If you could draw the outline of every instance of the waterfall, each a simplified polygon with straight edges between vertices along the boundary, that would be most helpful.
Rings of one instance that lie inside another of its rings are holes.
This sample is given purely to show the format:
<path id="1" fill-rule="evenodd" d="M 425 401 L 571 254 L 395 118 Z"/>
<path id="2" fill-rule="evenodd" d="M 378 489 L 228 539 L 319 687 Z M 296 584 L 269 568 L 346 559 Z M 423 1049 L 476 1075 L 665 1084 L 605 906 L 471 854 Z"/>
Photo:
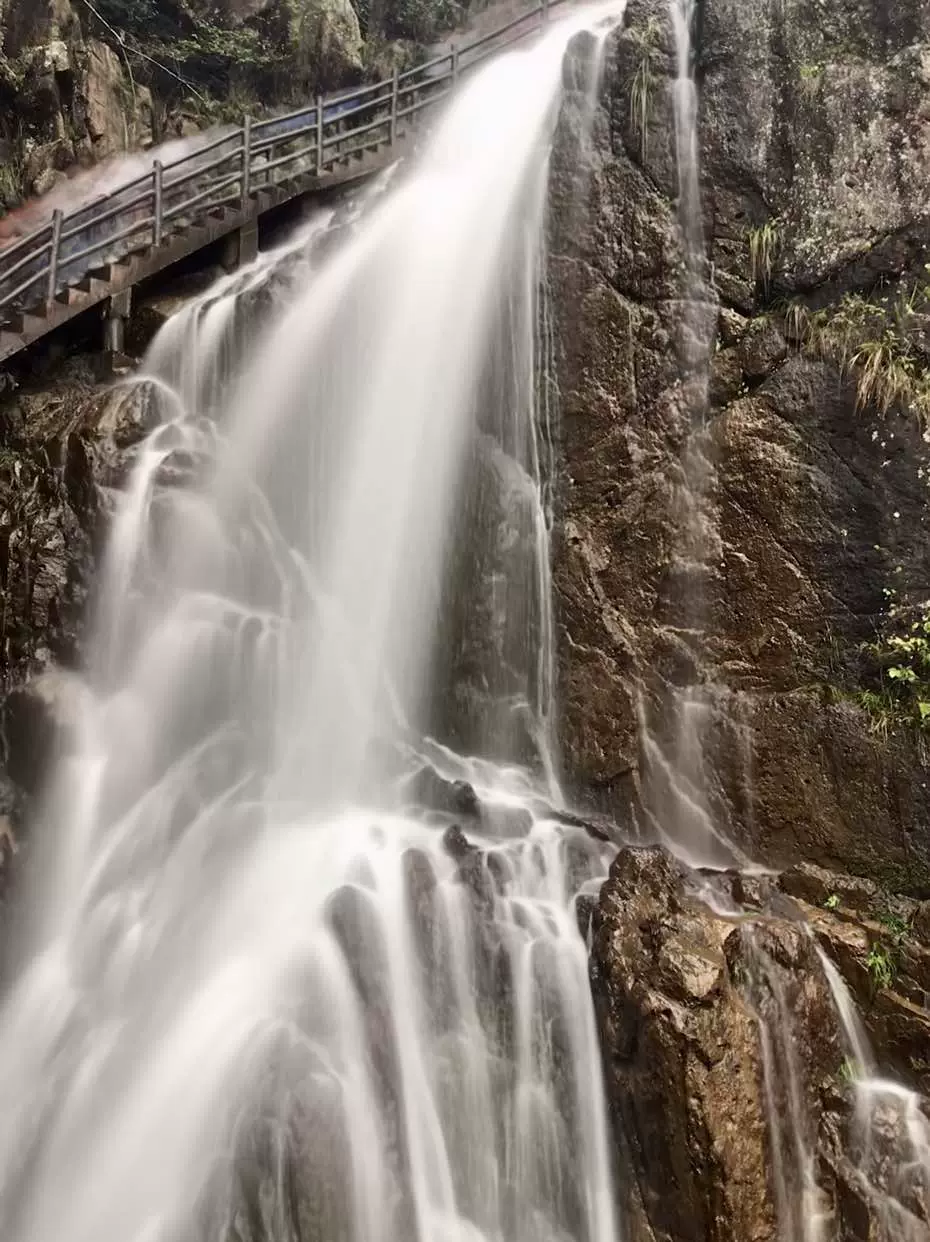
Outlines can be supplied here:
<path id="1" fill-rule="evenodd" d="M 693 266 L 704 253 L 701 213 L 700 178 L 700 162 L 698 138 L 698 99 L 694 71 L 693 33 L 698 0 L 670 0 L 670 10 L 676 49 L 676 75 L 674 85 L 676 160 L 679 195 L 679 215 L 686 241 L 687 254 Z"/>
<path id="2" fill-rule="evenodd" d="M 925 1116 L 920 1095 L 901 1084 L 880 1075 L 868 1036 L 846 984 L 830 957 L 817 945 L 817 954 L 834 1003 L 846 1052 L 844 1075 L 855 1100 L 848 1139 L 849 1155 L 855 1170 L 855 1185 L 870 1206 L 884 1236 L 907 1242 L 926 1242 L 927 1228 L 921 1212 L 930 1191 L 930 1120 Z"/>
<path id="3" fill-rule="evenodd" d="M 555 22 L 532 46 L 497 58 L 463 84 L 412 166 L 395 168 L 351 208 L 322 216 L 285 248 L 216 287 L 168 323 L 133 390 L 150 426 L 114 515 L 76 728 L 40 809 L 26 946 L 0 1015 L 0 1230 L 5 1242 L 233 1242 L 402 1242 L 412 1239 L 614 1242 L 617 1236 L 608 1131 L 581 913 L 606 872 L 611 850 L 560 819 L 554 747 L 547 488 L 548 355 L 542 242 L 548 154 L 568 39 L 584 28 L 603 38 L 623 13 L 620 1 Z"/>
<path id="4" fill-rule="evenodd" d="M 695 80 L 693 34 L 698 9 L 697 0 L 667 0 L 675 52 L 672 94 L 678 198 L 678 223 L 684 262 L 677 340 L 681 374 L 678 396 L 682 424 L 687 427 L 673 474 L 673 542 L 668 591 L 672 609 L 668 621 L 686 645 L 697 674 L 689 684 L 664 687 L 659 702 L 640 701 L 639 711 L 644 769 L 643 809 L 649 832 L 691 866 L 721 868 L 748 863 L 737 840 L 748 837 L 752 820 L 751 733 L 740 697 L 715 681 L 709 657 L 708 584 L 723 556 L 713 500 L 715 473 L 707 427 L 709 375 L 718 308 L 716 294 L 707 282 L 700 181 L 697 84 Z M 727 789 L 720 759 L 725 754 L 739 757 Z"/>

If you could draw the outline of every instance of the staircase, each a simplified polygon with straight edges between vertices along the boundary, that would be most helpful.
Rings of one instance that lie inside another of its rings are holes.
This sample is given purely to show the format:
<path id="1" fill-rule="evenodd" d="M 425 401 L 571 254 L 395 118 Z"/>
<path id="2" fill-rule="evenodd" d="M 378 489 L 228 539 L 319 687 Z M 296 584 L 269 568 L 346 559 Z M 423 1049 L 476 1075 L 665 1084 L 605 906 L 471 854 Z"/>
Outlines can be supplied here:
<path id="1" fill-rule="evenodd" d="M 440 57 L 384 81 L 314 103 L 291 114 L 256 123 L 246 118 L 241 129 L 213 140 L 170 166 L 153 159 L 152 172 L 67 215 L 56 211 L 51 222 L 0 253 L 0 365 L 71 320 L 228 235 L 255 226 L 262 215 L 288 202 L 369 177 L 396 160 L 434 107 L 453 91 L 460 78 L 489 58 L 542 28 L 552 9 L 571 0 L 544 0 L 518 17 L 461 48 L 454 46 Z M 108 237 L 93 240 L 104 226 Z"/>

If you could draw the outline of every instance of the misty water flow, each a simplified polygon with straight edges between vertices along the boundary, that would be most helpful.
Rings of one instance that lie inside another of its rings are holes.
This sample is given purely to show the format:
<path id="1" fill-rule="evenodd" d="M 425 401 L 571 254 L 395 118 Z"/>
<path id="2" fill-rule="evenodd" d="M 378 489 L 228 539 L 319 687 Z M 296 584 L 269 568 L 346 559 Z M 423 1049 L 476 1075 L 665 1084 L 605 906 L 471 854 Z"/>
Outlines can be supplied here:
<path id="1" fill-rule="evenodd" d="M 544 222 L 548 155 L 569 38 L 583 28 L 604 37 L 622 14 L 622 1 L 569 15 L 528 46 L 490 63 L 461 87 L 413 166 L 393 169 L 356 208 L 322 217 L 291 245 L 225 282 L 176 317 L 153 346 L 145 379 L 122 393 L 150 422 L 113 518 L 89 671 L 79 687 L 74 743 L 60 763 L 36 828 L 33 888 L 22 903 L 23 956 L 0 1016 L 0 1235 L 5 1241 L 142 1242 L 324 1238 L 329 1242 L 613 1242 L 617 1236 L 607 1125 L 578 896 L 598 890 L 611 850 L 561 819 L 552 719 Z"/>
<path id="2" fill-rule="evenodd" d="M 849 1137 L 849 1154 L 863 1190 L 885 1235 L 897 1242 L 927 1242 L 926 1205 L 930 1198 L 930 1121 L 923 1110 L 921 1096 L 901 1084 L 883 1076 L 876 1062 L 867 1034 L 850 992 L 833 962 L 818 946 L 817 953 L 828 983 L 841 1030 L 845 1052 L 842 1075 L 854 1095 L 854 1110 Z"/>
<path id="3" fill-rule="evenodd" d="M 695 0 L 669 0 L 670 25 L 675 49 L 675 75 L 672 86 L 680 238 L 684 259 L 677 341 L 682 376 L 677 397 L 682 427 L 682 441 L 673 479 L 672 520 L 675 532 L 667 588 L 671 609 L 669 623 L 694 669 L 690 681 L 664 689 L 660 703 L 640 703 L 640 730 L 644 760 L 643 827 L 690 865 L 723 868 L 748 862 L 738 842 L 749 838 L 752 819 L 752 734 L 740 697 L 714 682 L 708 649 L 708 584 L 723 554 L 712 500 L 713 472 L 706 427 L 711 342 L 716 331 L 717 297 L 707 285 L 700 184 L 697 87 L 694 74 L 695 50 L 693 40 L 697 11 Z M 723 754 L 729 759 L 723 768 L 719 761 Z"/>

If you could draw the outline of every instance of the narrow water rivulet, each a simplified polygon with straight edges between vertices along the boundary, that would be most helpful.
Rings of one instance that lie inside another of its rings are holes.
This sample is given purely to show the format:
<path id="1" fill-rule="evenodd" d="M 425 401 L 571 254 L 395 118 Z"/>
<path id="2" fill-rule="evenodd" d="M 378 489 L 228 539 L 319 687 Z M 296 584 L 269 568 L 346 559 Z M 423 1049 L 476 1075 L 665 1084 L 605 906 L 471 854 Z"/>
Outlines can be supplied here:
<path id="1" fill-rule="evenodd" d="M 601 39 L 623 13 L 619 2 L 562 20 L 527 48 L 499 58 L 464 84 L 414 162 L 386 174 L 354 207 L 320 218 L 284 250 L 224 283 L 169 323 L 127 393 L 151 425 L 114 513 L 87 676 L 77 688 L 75 727 L 42 806 L 20 963 L 0 1016 L 0 1233 L 6 1242 L 171 1242 L 181 1239 L 474 1240 L 614 1242 L 617 1229 L 599 1055 L 576 898 L 595 890 L 610 858 L 602 844 L 561 820 L 552 709 L 544 220 L 548 152 L 569 38 L 590 27 Z"/>
<path id="2" fill-rule="evenodd" d="M 716 683 L 709 639 L 712 620 L 708 615 L 708 585 L 720 563 L 722 552 L 714 505 L 715 464 L 707 427 L 709 382 L 718 308 L 717 294 L 708 278 L 701 190 L 698 91 L 695 70 L 699 5 L 693 0 L 667 0 L 674 59 L 670 103 L 673 116 L 677 218 L 682 259 L 676 345 L 680 373 L 677 400 L 682 428 L 678 459 L 672 479 L 674 538 L 667 590 L 670 606 L 668 621 L 687 648 L 694 673 L 688 683 L 666 688 L 658 713 L 642 702 L 639 711 L 645 774 L 644 811 L 648 836 L 655 836 L 691 866 L 725 867 L 748 862 L 740 843 L 748 839 L 752 815 L 750 737 L 738 698 Z M 742 767 L 740 805 L 720 784 L 716 761 L 721 751 L 738 756 L 737 767 Z"/>

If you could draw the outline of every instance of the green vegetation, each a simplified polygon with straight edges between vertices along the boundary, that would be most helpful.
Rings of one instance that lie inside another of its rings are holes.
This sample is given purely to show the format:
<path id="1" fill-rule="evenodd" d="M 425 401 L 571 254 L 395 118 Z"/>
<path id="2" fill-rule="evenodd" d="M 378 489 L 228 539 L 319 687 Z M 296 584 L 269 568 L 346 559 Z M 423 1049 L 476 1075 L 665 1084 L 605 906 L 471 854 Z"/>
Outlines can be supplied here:
<path id="1" fill-rule="evenodd" d="M 900 947 L 911 933 L 911 922 L 903 918 L 895 911 L 887 909 L 879 917 L 879 921 L 886 930 L 892 943 L 896 947 Z"/>
<path id="2" fill-rule="evenodd" d="M 356 7 L 363 31 L 381 34 L 390 39 L 402 39 L 420 43 L 430 42 L 438 33 L 452 29 L 462 21 L 467 6 L 454 0 L 395 0 L 387 5 L 377 0 L 363 0 Z"/>
<path id="3" fill-rule="evenodd" d="M 648 145 L 648 128 L 653 94 L 659 78 L 654 70 L 654 60 L 661 34 L 661 26 L 655 18 L 651 18 L 644 26 L 631 29 L 630 35 L 636 46 L 637 64 L 632 83 L 630 100 L 631 124 L 635 132 L 639 135 L 641 160 L 646 160 Z"/>
<path id="4" fill-rule="evenodd" d="M 855 1084 L 861 1076 L 859 1067 L 853 1058 L 846 1056 L 841 1063 L 837 1072 L 837 1077 L 843 1086 L 850 1086 Z"/>
<path id="5" fill-rule="evenodd" d="M 834 911 L 838 909 L 841 903 L 840 898 L 836 893 L 833 893 L 828 896 L 824 902 L 824 908 L 830 911 Z"/>
<path id="6" fill-rule="evenodd" d="M 877 686 L 859 691 L 858 702 L 872 715 L 874 731 L 884 737 L 898 724 L 909 725 L 925 734 L 930 734 L 930 606 L 925 606 L 918 618 L 904 632 L 892 632 L 863 648 L 877 669 Z M 892 616 L 897 617 L 897 610 L 893 610 Z"/>
<path id="7" fill-rule="evenodd" d="M 886 906 L 877 918 L 883 929 L 883 936 L 871 944 L 866 961 L 866 965 L 872 981 L 874 991 L 893 987 L 900 974 L 901 964 L 902 948 L 911 932 L 911 923 L 901 916 L 886 900 Z"/>
<path id="8" fill-rule="evenodd" d="M 778 224 L 776 220 L 769 220 L 763 226 L 749 230 L 748 239 L 752 276 L 755 284 L 767 292 L 771 285 L 776 259 L 781 244 Z"/>
<path id="9" fill-rule="evenodd" d="M 930 283 L 920 282 L 908 288 L 881 292 L 869 298 L 859 294 L 848 294 L 836 305 L 812 312 L 803 303 L 793 302 L 785 311 L 786 330 L 792 339 L 809 352 L 833 360 L 844 372 L 855 379 L 859 407 L 873 407 L 883 416 L 898 408 L 912 412 L 926 429 L 930 424 L 930 360 L 924 352 L 927 325 L 930 320 Z"/>
<path id="10" fill-rule="evenodd" d="M 869 971 L 875 991 L 892 987 L 897 977 L 897 965 L 893 955 L 883 942 L 875 942 L 871 947 L 866 961 L 866 965 Z"/>
<path id="11" fill-rule="evenodd" d="M 278 3 L 241 23 L 224 20 L 210 0 L 94 0 L 92 12 L 88 6 L 87 21 L 96 34 L 131 59 L 134 75 L 153 88 L 162 99 L 186 94 L 200 98 L 204 94 L 225 97 L 245 82 L 260 97 L 267 92 L 286 93 L 288 85 L 304 87 L 297 70 L 316 71 L 325 59 L 320 48 L 296 46 L 305 42 L 303 32 L 296 33 L 289 3 Z"/>
<path id="12" fill-rule="evenodd" d="M 824 68 L 823 64 L 803 64 L 800 68 L 800 94 L 808 103 L 812 103 L 819 95 L 823 80 Z"/>

